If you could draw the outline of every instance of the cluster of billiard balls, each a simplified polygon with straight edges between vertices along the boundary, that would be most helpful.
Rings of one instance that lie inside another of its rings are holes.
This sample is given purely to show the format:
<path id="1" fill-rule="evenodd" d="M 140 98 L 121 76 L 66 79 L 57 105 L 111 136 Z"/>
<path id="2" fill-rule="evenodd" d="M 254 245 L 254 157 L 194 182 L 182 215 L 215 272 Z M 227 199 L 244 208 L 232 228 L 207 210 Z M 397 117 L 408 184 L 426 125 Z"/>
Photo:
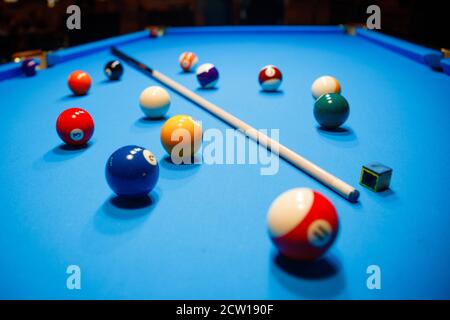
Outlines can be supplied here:
<path id="1" fill-rule="evenodd" d="M 339 226 L 336 209 L 328 199 L 316 191 L 304 188 L 295 188 L 287 191 L 274 200 L 268 211 L 267 221 L 270 237 L 282 255 L 295 260 L 313 260 L 322 256 L 332 244 L 336 238 Z M 143 147 L 129 144 L 114 151 L 107 160 L 105 168 L 106 181 L 112 190 L 119 196 L 132 201 L 147 196 L 156 186 L 159 176 L 159 166 L 155 154 Z M 202 141 L 202 127 L 188 115 L 177 115 L 168 119 L 161 128 L 160 136 L 162 145 L 174 163 L 183 163 L 175 159 L 193 156 L 200 148 Z M 80 108 L 72 108 L 64 111 L 59 115 L 56 125 L 58 135 L 67 144 L 73 146 L 81 146 L 87 143 L 94 133 L 94 121 L 88 112 Z M 170 108 L 171 100 L 169 93 L 159 86 L 150 86 L 142 91 L 139 98 L 139 104 L 144 115 L 150 119 L 159 119 L 165 116 Z M 312 86 L 313 96 L 318 97 L 316 102 L 318 117 L 324 121 L 329 118 L 320 115 L 322 99 L 328 104 L 330 99 L 339 100 L 340 84 L 336 81 L 333 88 L 330 79 L 318 79 Z M 282 78 L 281 72 L 274 66 L 266 66 L 260 71 L 259 80 L 264 90 L 272 91 L 278 89 Z M 87 94 L 92 82 L 88 74 L 82 71 L 75 71 L 68 77 L 69 88 L 77 95 Z M 218 79 L 218 73 L 214 66 L 205 63 L 196 70 L 200 84 L 204 87 L 214 86 Z M 105 67 L 105 74 L 112 80 L 119 80 L 123 73 L 123 67 L 119 61 L 111 61 Z M 187 63 L 180 57 L 180 63 L 184 71 L 188 71 L 198 60 L 195 55 L 186 55 Z M 186 142 L 182 139 L 172 140 L 175 130 L 184 129 L 190 137 Z M 182 150 L 189 150 L 189 154 L 174 153 L 175 148 Z M 331 122 L 323 122 L 328 126 Z"/>
<path id="2" fill-rule="evenodd" d="M 336 78 L 329 76 L 322 76 L 314 81 L 311 88 L 313 96 L 316 100 L 314 106 L 314 117 L 321 126 L 326 129 L 335 129 L 344 124 L 348 117 L 350 112 L 348 101 L 341 95 L 341 87 L 339 82 Z"/>
<path id="3" fill-rule="evenodd" d="M 159 166 L 156 158 L 151 151 L 139 146 L 133 145 L 129 145 L 120 148 L 113 153 L 107 160 L 105 171 L 106 180 L 111 189 L 119 196 L 132 201 L 138 199 L 145 197 L 153 190 L 157 183 L 159 175 Z M 177 163 L 176 159 L 182 160 L 184 155 L 190 158 L 200 149 L 202 138 L 202 130 L 200 125 L 188 115 L 177 115 L 168 119 L 161 128 L 161 141 L 164 148 L 171 157 L 172 161 Z M 186 140 L 173 140 L 172 136 L 174 132 L 181 129 L 185 131 L 191 138 Z M 183 146 L 182 150 L 189 150 L 189 155 L 177 154 L 173 152 L 175 146 L 181 145 Z M 186 142 L 193 145 L 186 146 Z"/>
<path id="4" fill-rule="evenodd" d="M 196 54 L 192 52 L 183 52 L 179 57 L 179 63 L 181 67 L 184 72 L 189 72 L 196 69 L 196 76 L 199 83 L 201 87 L 207 89 L 215 87 L 219 79 L 219 73 L 217 68 L 213 64 L 209 63 L 205 63 L 197 67 L 198 62 L 198 58 Z"/>
<path id="5" fill-rule="evenodd" d="M 109 157 L 106 166 L 105 173 L 108 184 L 117 195 L 130 199 L 141 198 L 147 195 L 156 185 L 159 174 L 159 168 L 157 160 L 150 151 L 142 147 L 133 145 L 120 148 Z M 177 115 L 168 119 L 161 128 L 161 142 L 164 148 L 171 157 L 172 161 L 177 164 L 190 160 L 199 149 L 202 141 L 202 128 L 192 117 L 185 115 Z M 87 111 L 80 108 L 71 108 L 62 112 L 56 120 L 56 130 L 60 138 L 69 146 L 78 147 L 86 145 L 93 135 L 94 131 L 94 121 L 92 117 Z M 148 119 L 159 119 L 165 116 L 169 109 L 171 101 L 169 93 L 164 89 L 158 86 L 152 86 L 143 90 L 139 98 L 139 106 Z M 84 95 L 88 93 L 92 83 L 91 77 L 86 72 L 78 70 L 71 73 L 68 78 L 68 85 L 74 95 Z M 105 75 L 112 81 L 117 81 L 122 77 L 124 70 L 123 66 L 118 59 L 107 63 L 104 68 Z M 173 139 L 173 133 L 178 130 L 184 130 L 179 132 L 189 135 L 189 139 Z"/>
<path id="6" fill-rule="evenodd" d="M 90 140 L 94 132 L 94 122 L 92 116 L 87 111 L 80 108 L 69 108 L 62 112 L 58 117 L 56 123 L 56 129 L 59 136 L 66 144 L 75 147 L 83 146 Z M 78 70 L 71 73 L 68 78 L 68 85 L 74 95 L 83 95 L 87 94 L 91 86 L 92 82 L 91 78 L 88 73 Z M 104 72 L 110 80 L 119 80 L 123 74 L 123 66 L 118 60 L 107 62 L 104 68 Z M 23 62 L 22 69 L 25 63 L 29 64 L 28 60 Z"/>
<path id="7" fill-rule="evenodd" d="M 219 79 L 219 73 L 217 68 L 212 63 L 205 63 L 197 67 L 197 65 L 199 60 L 196 54 L 192 52 L 183 52 L 179 57 L 179 64 L 184 72 L 189 72 L 195 69 L 197 79 L 201 87 L 206 89 L 215 87 Z M 271 65 L 267 65 L 260 70 L 258 79 L 261 86 L 264 91 L 277 91 L 281 84 L 282 80 L 282 72 L 275 66 Z"/>
<path id="8" fill-rule="evenodd" d="M 82 95 L 86 95 L 90 89 L 92 84 L 92 80 L 89 74 L 81 70 L 76 70 L 69 75 L 68 80 L 68 85 L 74 95 L 80 96 Z M 123 74 L 124 70 L 123 66 L 119 60 L 110 61 L 105 65 L 104 70 L 105 75 L 112 81 L 120 80 Z"/>
<path id="9" fill-rule="evenodd" d="M 349 105 L 346 99 L 340 94 L 341 88 L 340 84 L 336 78 L 329 76 L 322 76 L 315 80 L 312 85 L 311 89 L 313 96 L 316 100 L 314 107 L 314 116 L 320 126 L 326 129 L 335 129 L 344 124 L 348 117 L 350 112 Z M 192 52 L 185 52 L 180 55 L 179 60 L 180 65 L 184 72 L 189 72 L 196 69 L 196 73 L 197 79 L 202 88 L 211 88 L 215 86 L 219 79 L 219 73 L 217 68 L 211 63 L 205 63 L 196 68 L 198 61 L 197 55 Z M 277 91 L 282 83 L 283 77 L 280 69 L 273 65 L 266 65 L 259 71 L 258 80 L 263 91 L 270 92 Z"/>

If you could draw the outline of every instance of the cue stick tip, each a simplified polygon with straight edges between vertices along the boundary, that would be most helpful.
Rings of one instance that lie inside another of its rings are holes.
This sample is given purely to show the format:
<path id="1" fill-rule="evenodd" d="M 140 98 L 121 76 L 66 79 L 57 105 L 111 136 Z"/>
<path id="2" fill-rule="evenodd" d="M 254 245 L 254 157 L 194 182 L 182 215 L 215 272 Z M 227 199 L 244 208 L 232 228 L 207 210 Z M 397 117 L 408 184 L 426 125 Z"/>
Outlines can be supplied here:
<path id="1" fill-rule="evenodd" d="M 358 190 L 354 189 L 348 196 L 348 200 L 353 203 L 356 203 L 358 201 L 360 194 L 360 192 Z"/>

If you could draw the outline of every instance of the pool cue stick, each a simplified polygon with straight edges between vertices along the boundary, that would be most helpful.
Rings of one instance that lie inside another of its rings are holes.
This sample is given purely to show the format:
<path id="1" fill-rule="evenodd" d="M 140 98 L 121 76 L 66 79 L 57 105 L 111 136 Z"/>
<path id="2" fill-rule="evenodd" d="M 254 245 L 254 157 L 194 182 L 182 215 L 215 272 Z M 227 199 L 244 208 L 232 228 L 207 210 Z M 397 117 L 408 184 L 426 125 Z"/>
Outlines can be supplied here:
<path id="1" fill-rule="evenodd" d="M 151 68 L 131 57 L 114 47 L 110 49 L 114 55 L 149 75 L 156 80 L 177 93 L 193 102 L 236 129 L 240 130 L 251 139 L 260 144 L 272 152 L 283 158 L 295 166 L 308 174 L 329 188 L 333 190 L 351 202 L 357 202 L 359 195 L 359 191 L 333 175 L 276 141 L 264 134 L 258 131 L 246 123 L 178 83 L 161 73 Z"/>

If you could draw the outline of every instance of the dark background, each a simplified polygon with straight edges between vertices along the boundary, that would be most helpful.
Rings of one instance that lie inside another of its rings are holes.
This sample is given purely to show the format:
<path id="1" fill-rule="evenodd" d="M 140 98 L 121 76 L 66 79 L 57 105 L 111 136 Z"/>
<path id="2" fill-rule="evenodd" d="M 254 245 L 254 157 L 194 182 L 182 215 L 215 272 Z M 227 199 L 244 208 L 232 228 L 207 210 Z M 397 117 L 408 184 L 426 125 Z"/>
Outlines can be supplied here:
<path id="1" fill-rule="evenodd" d="M 52 50 L 96 40 L 116 35 L 140 30 L 150 25 L 180 26 L 223 25 L 272 25 L 276 24 L 295 25 L 331 25 L 351 23 L 365 23 L 368 16 L 365 11 L 370 4 L 380 5 L 382 15 L 381 24 L 383 32 L 434 48 L 450 48 L 450 39 L 445 11 L 441 4 L 446 2 L 406 0 L 334 0 L 158 0 L 12 0 L 0 0 L 0 62 L 11 61 L 11 55 L 16 52 L 34 49 Z M 72 4 L 80 5 L 81 12 L 82 29 L 69 31 L 66 27 L 66 8 Z"/>

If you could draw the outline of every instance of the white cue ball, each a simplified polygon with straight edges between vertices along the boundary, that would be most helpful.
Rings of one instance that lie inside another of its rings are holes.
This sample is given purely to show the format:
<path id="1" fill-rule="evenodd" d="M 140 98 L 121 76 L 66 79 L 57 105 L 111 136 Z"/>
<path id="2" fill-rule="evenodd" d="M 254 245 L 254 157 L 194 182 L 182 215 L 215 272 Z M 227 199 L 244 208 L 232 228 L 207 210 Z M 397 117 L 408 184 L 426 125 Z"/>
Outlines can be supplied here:
<path id="1" fill-rule="evenodd" d="M 145 115 L 150 118 L 162 118 L 167 112 L 170 106 L 171 102 L 170 95 L 166 90 L 161 87 L 157 86 L 150 86 L 143 90 L 140 96 L 139 102 L 142 110 Z"/>

